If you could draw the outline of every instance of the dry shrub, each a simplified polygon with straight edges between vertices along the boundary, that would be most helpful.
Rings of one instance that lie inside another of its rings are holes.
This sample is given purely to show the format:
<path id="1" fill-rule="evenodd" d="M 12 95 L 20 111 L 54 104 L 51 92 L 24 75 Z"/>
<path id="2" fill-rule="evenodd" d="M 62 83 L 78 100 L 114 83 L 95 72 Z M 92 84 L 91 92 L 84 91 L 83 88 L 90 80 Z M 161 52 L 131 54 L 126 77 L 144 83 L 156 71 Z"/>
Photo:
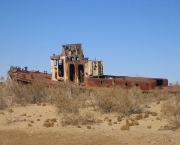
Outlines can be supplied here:
<path id="1" fill-rule="evenodd" d="M 48 84 L 39 83 L 25 84 L 8 79 L 6 80 L 1 80 L 0 87 L 0 109 L 5 109 L 10 104 L 17 103 L 21 103 L 23 107 L 24 106 L 29 103 L 35 103 L 39 106 L 46 106 L 45 102 L 56 104 L 58 108 L 60 113 L 76 113 L 79 111 L 79 107 L 83 104 L 84 100 L 82 98 L 82 93 L 78 89 L 74 89 L 67 84 L 65 83 L 59 83 L 59 85 L 54 86 L 46 85 Z"/>
<path id="2" fill-rule="evenodd" d="M 6 108 L 7 106 L 6 102 L 3 96 L 0 95 L 0 110 L 2 110 Z"/>
<path id="3" fill-rule="evenodd" d="M 123 89 L 119 87 L 116 87 L 112 88 L 101 88 L 97 90 L 96 97 L 97 104 L 103 112 L 109 113 L 110 112 L 116 112 L 125 115 L 129 115 L 134 113 L 138 113 L 142 112 L 142 106 L 143 96 L 144 96 L 141 89 L 138 87 L 132 87 L 131 89 L 127 90 Z"/>
<path id="4" fill-rule="evenodd" d="M 95 118 L 93 113 L 85 112 L 87 113 L 85 113 L 81 115 L 76 113 L 77 114 L 73 113 L 64 114 L 66 113 L 64 113 L 62 118 L 62 122 L 61 122 L 63 126 L 70 125 L 81 125 L 79 124 L 85 125 L 98 123 L 101 121 L 96 119 Z"/>
<path id="5" fill-rule="evenodd" d="M 157 105 L 160 104 L 160 101 L 166 100 L 171 96 L 171 92 L 170 94 L 167 90 L 159 89 L 158 87 L 154 89 L 150 91 L 151 92 L 146 95 L 147 102 L 154 102 L 155 101 Z"/>
<path id="6" fill-rule="evenodd" d="M 46 91 L 49 93 L 47 93 L 49 97 L 49 101 L 55 104 L 58 109 L 58 112 L 61 113 L 78 113 L 80 108 L 81 108 L 84 101 L 83 98 L 83 93 L 80 92 L 76 89 L 71 88 L 73 87 L 68 86 L 63 83 L 64 85 L 63 87 L 61 83 L 59 86 L 52 86 Z"/>
<path id="7" fill-rule="evenodd" d="M 176 93 L 178 94 L 173 94 L 175 95 L 168 100 L 162 105 L 161 110 L 163 114 L 168 120 L 170 124 L 171 126 L 172 124 L 172 128 L 173 126 L 175 130 L 176 129 L 180 128 L 180 93 Z"/>
<path id="8" fill-rule="evenodd" d="M 12 81 L 10 79 L 6 79 L 6 81 L 2 76 L 0 79 L 0 110 L 2 110 L 13 105 L 14 101 L 13 95 L 11 91 L 11 85 Z"/>
<path id="9" fill-rule="evenodd" d="M 79 111 L 79 109 L 81 105 L 80 98 L 79 100 L 78 96 L 70 97 L 62 95 L 63 96 L 59 96 L 56 101 L 56 107 L 58 108 L 58 112 L 61 113 L 78 113 Z"/>
<path id="10" fill-rule="evenodd" d="M 28 103 L 34 103 L 46 101 L 46 88 L 47 86 L 43 84 L 37 83 L 29 84 L 25 84 L 15 81 L 13 81 L 8 78 L 9 79 L 3 80 L 0 81 L 3 83 L 0 83 L 0 105 L 2 101 L 2 96 L 7 99 L 7 98 L 11 96 L 12 100 L 12 103 L 20 103 L 22 102 L 27 104 Z M 5 104 L 5 103 L 6 102 L 2 103 Z"/>
<path id="11" fill-rule="evenodd" d="M 47 96 L 46 91 L 47 86 L 45 84 L 39 83 L 26 84 L 15 82 L 13 82 L 12 85 L 12 91 L 15 97 L 17 103 L 22 103 L 20 102 L 27 103 L 40 103 L 46 101 Z"/>

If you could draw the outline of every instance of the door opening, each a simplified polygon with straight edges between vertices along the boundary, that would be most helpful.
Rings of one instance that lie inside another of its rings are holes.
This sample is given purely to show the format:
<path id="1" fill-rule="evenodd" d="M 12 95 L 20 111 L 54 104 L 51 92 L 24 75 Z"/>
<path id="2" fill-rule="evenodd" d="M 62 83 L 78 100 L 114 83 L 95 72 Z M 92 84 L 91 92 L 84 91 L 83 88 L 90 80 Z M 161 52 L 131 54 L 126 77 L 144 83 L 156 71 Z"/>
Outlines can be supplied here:
<path id="1" fill-rule="evenodd" d="M 75 69 L 74 64 L 70 64 L 70 75 L 69 73 L 70 77 L 69 75 L 70 81 L 74 81 L 75 77 Z"/>
<path id="2" fill-rule="evenodd" d="M 84 66 L 82 65 L 78 65 L 78 79 L 80 83 L 84 82 Z"/>

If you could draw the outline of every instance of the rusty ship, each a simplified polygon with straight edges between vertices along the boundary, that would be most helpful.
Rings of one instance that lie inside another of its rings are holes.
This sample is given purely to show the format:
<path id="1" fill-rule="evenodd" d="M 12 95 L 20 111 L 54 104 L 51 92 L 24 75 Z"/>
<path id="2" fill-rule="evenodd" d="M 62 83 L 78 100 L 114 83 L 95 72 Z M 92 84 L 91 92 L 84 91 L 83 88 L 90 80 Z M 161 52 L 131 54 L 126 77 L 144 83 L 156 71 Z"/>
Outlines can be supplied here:
<path id="1" fill-rule="evenodd" d="M 103 61 L 91 60 L 90 60 L 86 57 L 84 57 L 82 46 L 82 44 L 68 44 L 66 45 L 62 45 L 62 51 L 60 55 L 57 55 L 53 54 L 50 58 L 51 69 L 51 73 L 47 73 L 47 71 L 41 72 L 37 70 L 28 70 L 28 66 L 23 68 L 11 66 L 9 71 L 8 72 L 9 76 L 14 80 L 16 80 L 25 83 L 30 83 L 37 82 L 50 84 L 54 85 L 59 83 L 61 82 L 65 82 L 71 84 L 76 84 L 77 86 L 88 87 L 108 87 L 119 86 L 127 89 L 133 86 L 135 86 L 140 87 L 143 91 L 147 91 L 157 88 L 155 87 L 162 88 L 168 87 L 168 79 L 160 78 L 149 78 L 137 77 L 121 76 L 105 75 L 104 72 L 104 65 Z"/>

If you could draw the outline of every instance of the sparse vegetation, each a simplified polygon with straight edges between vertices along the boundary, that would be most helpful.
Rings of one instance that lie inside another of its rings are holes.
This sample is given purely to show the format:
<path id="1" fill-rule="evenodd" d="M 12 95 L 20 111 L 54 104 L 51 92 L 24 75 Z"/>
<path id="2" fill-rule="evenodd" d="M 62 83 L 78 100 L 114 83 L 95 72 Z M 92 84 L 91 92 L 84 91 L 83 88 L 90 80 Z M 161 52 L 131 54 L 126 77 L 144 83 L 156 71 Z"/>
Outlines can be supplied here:
<path id="1" fill-rule="evenodd" d="M 119 87 L 114 87 L 116 88 L 101 88 L 97 90 L 96 96 L 96 100 L 97 104 L 102 111 L 108 113 L 112 112 L 116 112 L 125 116 L 128 115 L 130 115 L 136 113 L 141 113 L 143 108 L 142 105 L 143 99 L 143 95 L 144 95 L 140 89 L 141 88 L 135 87 L 131 88 L 133 89 L 127 90 L 123 89 Z"/>
<path id="2" fill-rule="evenodd" d="M 165 102 L 162 106 L 161 110 L 163 114 L 168 120 L 170 124 L 171 125 L 173 125 L 171 126 L 175 128 L 173 129 L 177 129 L 180 128 L 180 94 L 178 93 L 176 94 L 175 94 Z M 179 87 L 180 89 L 180 86 Z"/>
<path id="3" fill-rule="evenodd" d="M 155 120 L 160 120 L 163 118 L 159 118 L 157 112 L 148 111 L 146 110 L 150 108 L 148 103 L 153 103 L 156 105 L 162 105 L 161 111 L 168 120 L 170 124 L 176 128 L 180 128 L 180 87 L 177 83 L 174 87 L 177 93 L 168 93 L 167 91 L 156 89 L 151 91 L 151 93 L 143 93 L 140 88 L 135 86 L 128 90 L 123 89 L 119 87 L 109 88 L 102 88 L 88 89 L 87 92 L 82 92 L 75 89 L 71 87 L 64 83 L 60 83 L 59 86 L 48 86 L 44 84 L 35 83 L 31 84 L 24 84 L 8 79 L 0 78 L 0 110 L 9 110 L 9 114 L 13 113 L 12 107 L 16 102 L 21 106 L 25 107 L 29 104 L 37 104 L 37 106 L 44 107 L 49 104 L 52 104 L 56 106 L 59 114 L 63 116 L 61 121 L 62 125 L 74 125 L 78 126 L 85 125 L 91 125 L 97 123 L 102 123 L 103 121 L 95 117 L 93 113 L 87 112 L 83 114 L 79 111 L 85 108 L 91 107 L 94 111 L 102 113 L 117 113 L 118 115 L 115 121 L 107 117 L 103 118 L 105 122 L 106 120 L 110 126 L 114 124 L 119 124 L 124 117 L 128 117 L 133 114 L 139 114 L 126 122 L 126 126 L 121 128 L 124 130 L 128 130 L 129 126 L 138 125 L 137 119 L 138 120 L 149 117 L 149 115 L 153 116 L 157 116 Z M 44 126 L 48 127 L 52 126 L 58 120 L 54 119 L 45 122 Z M 8 123 L 12 122 L 11 117 L 7 117 L 5 114 Z M 27 126 L 32 126 L 32 122 Z M 26 116 L 25 113 L 20 116 Z M 38 117 L 37 121 L 41 121 Z M 146 109 L 145 113 L 143 109 Z M 41 117 L 41 115 L 38 116 Z"/>
<path id="4" fill-rule="evenodd" d="M 75 125 L 73 126 L 77 125 L 81 125 L 79 124 L 83 125 L 87 125 L 91 124 L 100 123 L 100 121 L 94 117 L 94 114 L 87 112 L 83 114 L 77 114 L 71 113 L 67 114 L 63 114 L 62 123 L 63 126 L 70 125 Z"/>

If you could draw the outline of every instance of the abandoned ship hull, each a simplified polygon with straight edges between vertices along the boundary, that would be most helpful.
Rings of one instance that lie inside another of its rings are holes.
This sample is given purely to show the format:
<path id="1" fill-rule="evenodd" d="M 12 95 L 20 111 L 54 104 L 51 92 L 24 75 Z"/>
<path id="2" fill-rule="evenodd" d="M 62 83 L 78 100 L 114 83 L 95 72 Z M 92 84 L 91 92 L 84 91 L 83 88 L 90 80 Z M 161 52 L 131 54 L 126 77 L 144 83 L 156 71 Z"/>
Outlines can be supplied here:
<path id="1" fill-rule="evenodd" d="M 22 69 L 18 67 L 14 67 L 12 66 L 8 72 L 9 75 L 12 79 L 26 83 L 38 82 L 42 83 L 53 84 L 57 84 L 61 82 L 63 82 L 83 87 L 110 87 L 119 86 L 124 88 L 127 89 L 133 86 L 136 86 L 141 88 L 142 90 L 146 91 L 160 87 L 158 88 L 168 87 L 168 79 L 156 78 L 131 77 L 126 76 L 122 76 L 104 75 L 104 64 L 102 60 L 100 61 L 94 60 L 90 60 L 86 57 L 84 57 L 82 46 L 81 44 L 68 44 L 66 45 L 62 45 L 62 54 L 58 55 L 53 54 L 50 58 L 51 70 L 51 74 L 48 74 L 45 70 L 44 72 L 34 71 L 29 71 L 26 66 Z"/>
<path id="2" fill-rule="evenodd" d="M 95 76 L 87 78 L 84 79 L 83 83 L 79 82 L 77 85 L 77 86 L 86 87 L 112 87 L 119 86 L 123 88 L 128 89 L 134 86 L 140 87 L 142 90 L 147 91 L 154 89 L 157 87 L 161 88 L 169 86 L 168 85 L 168 81 L 167 79 L 153 78 L 144 78 L 138 77 L 118 76 L 106 75 L 102 75 L 100 76 Z M 57 84 L 61 82 L 59 81 L 53 81 L 51 78 L 51 74 L 45 73 L 47 72 L 31 71 L 19 69 L 16 67 L 11 67 L 11 68 L 8 72 L 9 76 L 14 80 L 19 81 L 25 83 L 34 83 L 32 82 L 44 83 L 52 85 L 59 85 Z M 75 84 L 75 82 L 74 82 L 69 79 L 69 81 L 66 81 L 70 84 Z"/>

